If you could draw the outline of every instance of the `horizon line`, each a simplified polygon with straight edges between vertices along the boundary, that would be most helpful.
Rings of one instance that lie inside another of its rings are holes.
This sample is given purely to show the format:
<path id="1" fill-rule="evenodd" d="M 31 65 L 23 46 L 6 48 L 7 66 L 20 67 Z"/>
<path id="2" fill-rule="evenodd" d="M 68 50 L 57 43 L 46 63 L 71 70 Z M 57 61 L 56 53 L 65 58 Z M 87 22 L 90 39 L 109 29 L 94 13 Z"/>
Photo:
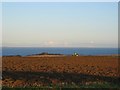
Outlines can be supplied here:
<path id="1" fill-rule="evenodd" d="M 29 46 L 4 46 L 0 47 L 1 48 L 120 48 L 118 47 L 41 47 Z"/>

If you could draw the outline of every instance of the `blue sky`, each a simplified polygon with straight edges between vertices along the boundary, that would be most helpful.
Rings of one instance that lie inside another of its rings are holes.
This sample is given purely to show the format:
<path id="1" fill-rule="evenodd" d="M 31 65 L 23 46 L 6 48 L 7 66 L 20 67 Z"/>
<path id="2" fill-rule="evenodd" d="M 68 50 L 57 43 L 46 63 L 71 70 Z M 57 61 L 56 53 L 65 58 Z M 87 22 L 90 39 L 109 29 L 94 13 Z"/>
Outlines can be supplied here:
<path id="1" fill-rule="evenodd" d="M 3 2 L 119 2 L 119 0 L 0 0 Z"/>
<path id="2" fill-rule="evenodd" d="M 52 2 L 51 3 L 45 2 L 47 3 L 39 2 L 40 3 L 34 2 L 29 3 L 27 2 L 15 3 L 10 2 L 12 3 L 3 3 L 3 46 L 17 47 L 28 47 L 26 46 L 33 47 L 117 47 L 118 43 L 118 6 L 117 2 L 102 2 L 104 3 L 93 2 L 87 3 L 89 2 L 75 2 L 77 3 L 69 2 L 64 3 Z"/>

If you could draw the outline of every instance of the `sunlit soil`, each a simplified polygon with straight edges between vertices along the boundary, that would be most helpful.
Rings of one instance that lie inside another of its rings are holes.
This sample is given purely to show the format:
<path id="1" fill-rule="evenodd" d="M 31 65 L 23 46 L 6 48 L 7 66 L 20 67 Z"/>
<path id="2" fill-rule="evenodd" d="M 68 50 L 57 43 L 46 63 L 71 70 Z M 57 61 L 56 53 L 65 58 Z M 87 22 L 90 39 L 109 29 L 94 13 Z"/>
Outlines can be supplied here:
<path id="1" fill-rule="evenodd" d="M 118 70 L 118 57 L 116 56 L 77 56 L 79 57 L 73 56 L 66 56 L 64 57 L 3 57 L 2 61 L 2 65 L 3 75 L 2 85 L 8 87 L 34 87 L 53 86 L 57 86 L 62 87 L 70 85 L 72 85 L 76 87 L 86 85 L 99 84 L 108 83 L 113 84 L 117 84 Z"/>

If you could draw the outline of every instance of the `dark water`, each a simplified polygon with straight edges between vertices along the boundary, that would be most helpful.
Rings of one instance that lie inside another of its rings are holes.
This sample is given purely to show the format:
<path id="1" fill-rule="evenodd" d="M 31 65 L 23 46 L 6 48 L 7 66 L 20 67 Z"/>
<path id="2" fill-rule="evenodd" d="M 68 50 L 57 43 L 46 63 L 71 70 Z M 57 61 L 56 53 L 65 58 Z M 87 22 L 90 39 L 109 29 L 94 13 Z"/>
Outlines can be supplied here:
<path id="1" fill-rule="evenodd" d="M 81 55 L 105 55 L 118 54 L 118 48 L 21 48 L 23 47 L 19 48 L 21 47 L 17 48 L 19 47 L 15 48 L 16 47 L 13 48 L 9 47 L 6 47 L 2 48 L 2 56 L 15 55 L 19 55 L 24 56 L 34 54 L 38 54 L 44 52 L 46 52 L 54 54 L 61 54 L 70 55 L 74 53 L 75 52 L 76 52 Z"/>

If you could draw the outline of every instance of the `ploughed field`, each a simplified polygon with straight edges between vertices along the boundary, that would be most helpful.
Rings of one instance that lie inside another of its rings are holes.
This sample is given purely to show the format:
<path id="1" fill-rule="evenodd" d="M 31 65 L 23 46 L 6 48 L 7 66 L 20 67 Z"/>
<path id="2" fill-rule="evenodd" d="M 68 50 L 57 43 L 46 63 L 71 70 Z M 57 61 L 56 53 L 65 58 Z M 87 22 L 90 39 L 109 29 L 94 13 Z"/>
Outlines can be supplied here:
<path id="1" fill-rule="evenodd" d="M 79 57 L 74 56 L 54 57 L 16 57 L 18 56 L 8 57 L 7 56 L 2 58 L 2 69 L 3 71 L 2 76 L 3 74 L 2 82 L 2 86 L 7 87 L 75 87 L 94 86 L 101 87 L 106 85 L 110 87 L 112 87 L 118 85 L 118 57 L 116 56 L 77 56 Z"/>

